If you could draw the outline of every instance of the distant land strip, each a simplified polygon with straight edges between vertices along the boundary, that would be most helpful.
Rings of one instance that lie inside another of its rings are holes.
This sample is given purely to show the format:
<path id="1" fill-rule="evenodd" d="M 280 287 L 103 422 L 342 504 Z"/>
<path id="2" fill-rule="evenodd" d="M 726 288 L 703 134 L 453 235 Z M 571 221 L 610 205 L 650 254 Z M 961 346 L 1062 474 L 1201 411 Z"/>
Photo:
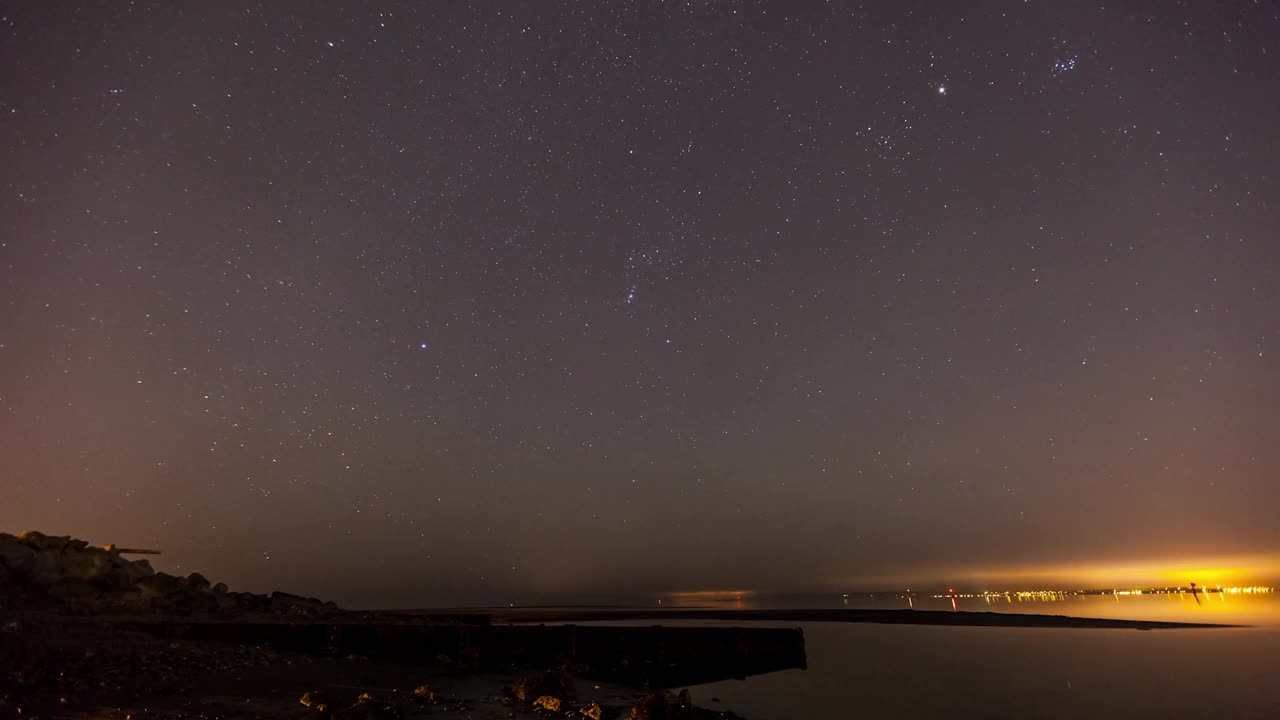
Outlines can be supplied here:
<path id="1" fill-rule="evenodd" d="M 559 623 L 651 620 L 660 622 L 678 620 L 799 622 L 831 622 L 996 627 L 1131 629 L 1137 630 L 1246 627 L 1228 624 L 1092 618 L 1058 615 L 952 611 L 853 609 L 759 609 L 755 610 L 711 609 L 567 609 L 518 609 L 490 611 L 493 622 L 514 623 Z"/>

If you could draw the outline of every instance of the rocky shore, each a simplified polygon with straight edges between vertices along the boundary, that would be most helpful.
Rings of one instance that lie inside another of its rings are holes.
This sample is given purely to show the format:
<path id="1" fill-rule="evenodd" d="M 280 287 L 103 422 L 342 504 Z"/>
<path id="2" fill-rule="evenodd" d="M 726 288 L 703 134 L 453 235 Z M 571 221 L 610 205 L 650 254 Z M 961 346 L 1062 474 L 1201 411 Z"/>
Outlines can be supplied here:
<path id="1" fill-rule="evenodd" d="M 340 720 L 433 717 L 500 718 L 537 717 L 656 720 L 705 720 L 736 717 L 732 712 L 695 707 L 688 692 L 674 693 L 640 683 L 613 683 L 589 678 L 591 668 L 570 662 L 539 668 L 513 661 L 528 638 L 546 644 L 562 658 L 563 633 L 551 627 L 541 634 L 514 627 L 467 630 L 466 619 L 408 618 L 342 610 L 333 603 L 280 592 L 265 594 L 235 592 L 196 573 L 183 577 L 155 571 L 147 560 L 129 560 L 125 549 L 95 546 L 71 537 L 28 532 L 15 535 L 0 533 L 0 718 L 238 718 L 285 717 Z M 344 642 L 327 642 L 334 637 L 362 640 L 372 656 L 390 639 L 399 651 L 421 639 L 450 638 L 456 657 L 433 653 L 429 643 L 413 658 L 389 652 L 386 658 L 344 653 Z M 325 642 L 278 643 L 275 638 L 315 636 Z M 569 645 L 591 645 L 589 630 L 581 638 L 571 632 Z M 476 650 L 476 637 L 484 638 L 486 656 Z M 627 648 L 619 647 L 616 653 L 626 667 Z"/>
<path id="2" fill-rule="evenodd" d="M 0 600 L 12 607 L 55 607 L 71 613 L 141 613 L 218 618 L 233 618 L 259 615 L 289 618 L 330 618 L 343 613 L 334 603 L 280 592 L 266 595 L 231 591 L 225 583 L 212 583 L 198 572 L 183 577 L 155 571 L 146 559 L 130 560 L 114 546 L 96 547 L 83 540 L 28 531 L 16 536 L 0 532 Z"/>

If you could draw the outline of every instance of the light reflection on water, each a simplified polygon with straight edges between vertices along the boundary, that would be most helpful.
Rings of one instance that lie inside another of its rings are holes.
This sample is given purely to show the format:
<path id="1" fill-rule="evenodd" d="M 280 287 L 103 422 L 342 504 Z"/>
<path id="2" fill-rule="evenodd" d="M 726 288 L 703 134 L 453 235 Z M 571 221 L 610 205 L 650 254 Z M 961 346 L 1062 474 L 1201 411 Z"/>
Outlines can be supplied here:
<path id="1" fill-rule="evenodd" d="M 798 609 L 803 608 L 902 609 L 1039 614 L 1160 621 L 1197 622 L 1267 626 L 1280 626 L 1280 596 L 1275 593 L 1175 592 L 1164 594 L 1081 594 L 1047 593 L 986 597 L 971 594 L 897 593 L 768 595 L 736 591 L 667 597 L 664 607 L 701 607 L 727 609 Z"/>
<path id="2" fill-rule="evenodd" d="M 938 593 L 765 594 L 736 590 L 665 595 L 662 607 L 736 609 L 886 609 L 1020 613 L 1160 621 L 1199 622 L 1244 626 L 1228 628 L 1156 630 L 885 625 L 865 623 L 748 623 L 757 626 L 802 626 L 809 666 L 804 670 L 790 670 L 692 688 L 695 702 L 757 720 L 781 720 L 799 717 L 899 717 L 1078 718 L 1083 716 L 1140 718 L 1217 717 L 1280 718 L 1280 683 L 1274 682 L 1275 668 L 1280 667 L 1280 594 L 1203 592 L 1076 594 L 1065 592 L 983 595 L 948 590 Z M 666 621 L 662 624 L 738 625 L 740 620 Z"/>
<path id="3" fill-rule="evenodd" d="M 1080 595 L 1049 593 L 995 598 L 953 593 L 798 594 L 772 595 L 742 591 L 707 591 L 664 597 L 663 608 L 699 607 L 725 609 L 903 609 L 986 612 L 1025 613 L 1105 618 L 1220 623 L 1246 627 L 1139 631 L 1128 629 L 977 627 L 825 622 L 770 622 L 663 620 L 664 625 L 734 625 L 802 627 L 808 667 L 692 687 L 694 701 L 701 706 L 733 711 L 752 720 L 783 720 L 806 717 L 910 717 L 1059 718 L 1102 717 L 1157 718 L 1206 717 L 1280 718 L 1280 683 L 1273 681 L 1280 664 L 1280 597 L 1276 593 L 1244 594 L 1193 593 Z M 646 619 L 611 624 L 654 624 Z"/>
<path id="4" fill-rule="evenodd" d="M 663 606 L 759 609 L 846 608 L 1028 613 L 1088 617 L 1230 624 L 1248 627 L 1141 631 L 1122 629 L 959 627 L 803 622 L 809 668 L 790 670 L 692 688 L 700 705 L 732 710 L 753 720 L 847 716 L 1075 718 L 1090 715 L 1097 717 L 1162 718 L 1202 716 L 1280 718 L 1280 685 L 1272 680 L 1280 662 L 1280 597 L 1275 593 L 1068 594 L 1051 592 L 992 597 L 954 592 L 799 595 L 770 595 L 728 590 L 667 599 Z"/>

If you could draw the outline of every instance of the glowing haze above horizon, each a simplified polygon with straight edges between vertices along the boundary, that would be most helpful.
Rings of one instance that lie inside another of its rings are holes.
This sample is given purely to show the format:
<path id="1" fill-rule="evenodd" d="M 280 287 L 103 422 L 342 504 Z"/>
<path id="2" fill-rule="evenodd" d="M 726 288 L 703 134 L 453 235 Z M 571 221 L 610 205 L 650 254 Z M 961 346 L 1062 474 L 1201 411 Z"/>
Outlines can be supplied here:
<path id="1" fill-rule="evenodd" d="M 849 3 L 374 3 L 345 6 L 295 3 L 23 3 L 0 11 L 0 526 L 163 550 L 157 568 L 203 574 L 244 590 L 284 589 L 355 605 L 520 604 L 715 588 L 846 591 L 909 583 L 1052 582 L 1263 582 L 1276 577 L 1280 544 L 1280 310 L 1280 9 L 1271 4 Z"/>

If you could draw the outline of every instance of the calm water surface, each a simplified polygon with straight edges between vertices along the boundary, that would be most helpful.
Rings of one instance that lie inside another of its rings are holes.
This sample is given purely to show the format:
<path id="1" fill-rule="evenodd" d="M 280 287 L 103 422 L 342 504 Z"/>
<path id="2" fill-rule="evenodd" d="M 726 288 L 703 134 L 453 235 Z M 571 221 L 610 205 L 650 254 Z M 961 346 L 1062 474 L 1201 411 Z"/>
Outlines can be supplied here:
<path id="1" fill-rule="evenodd" d="M 916 626 L 827 623 L 804 623 L 808 668 L 691 688 L 698 704 L 733 710 L 753 720 L 780 720 L 809 717 L 894 717 L 1077 718 L 1083 717 L 1172 718 L 1215 717 L 1280 718 L 1280 604 L 1275 596 L 1223 597 L 1158 596 L 1074 597 L 1056 601 L 990 603 L 982 599 L 956 600 L 960 610 L 1042 613 L 1099 617 L 1202 621 L 1251 625 L 1243 628 L 1163 631 Z M 903 607 L 906 600 L 899 596 L 878 597 L 754 599 L 750 607 Z M 950 599 L 913 600 L 919 609 L 950 609 Z"/>
<path id="2" fill-rule="evenodd" d="M 1145 631 L 1125 630 L 986 628 L 816 623 L 803 624 L 809 668 L 691 688 L 698 703 L 731 709 L 754 720 L 780 720 L 805 717 L 909 717 L 1072 718 L 1088 717 L 1169 718 L 1215 717 L 1280 718 L 1280 628 Z"/>

